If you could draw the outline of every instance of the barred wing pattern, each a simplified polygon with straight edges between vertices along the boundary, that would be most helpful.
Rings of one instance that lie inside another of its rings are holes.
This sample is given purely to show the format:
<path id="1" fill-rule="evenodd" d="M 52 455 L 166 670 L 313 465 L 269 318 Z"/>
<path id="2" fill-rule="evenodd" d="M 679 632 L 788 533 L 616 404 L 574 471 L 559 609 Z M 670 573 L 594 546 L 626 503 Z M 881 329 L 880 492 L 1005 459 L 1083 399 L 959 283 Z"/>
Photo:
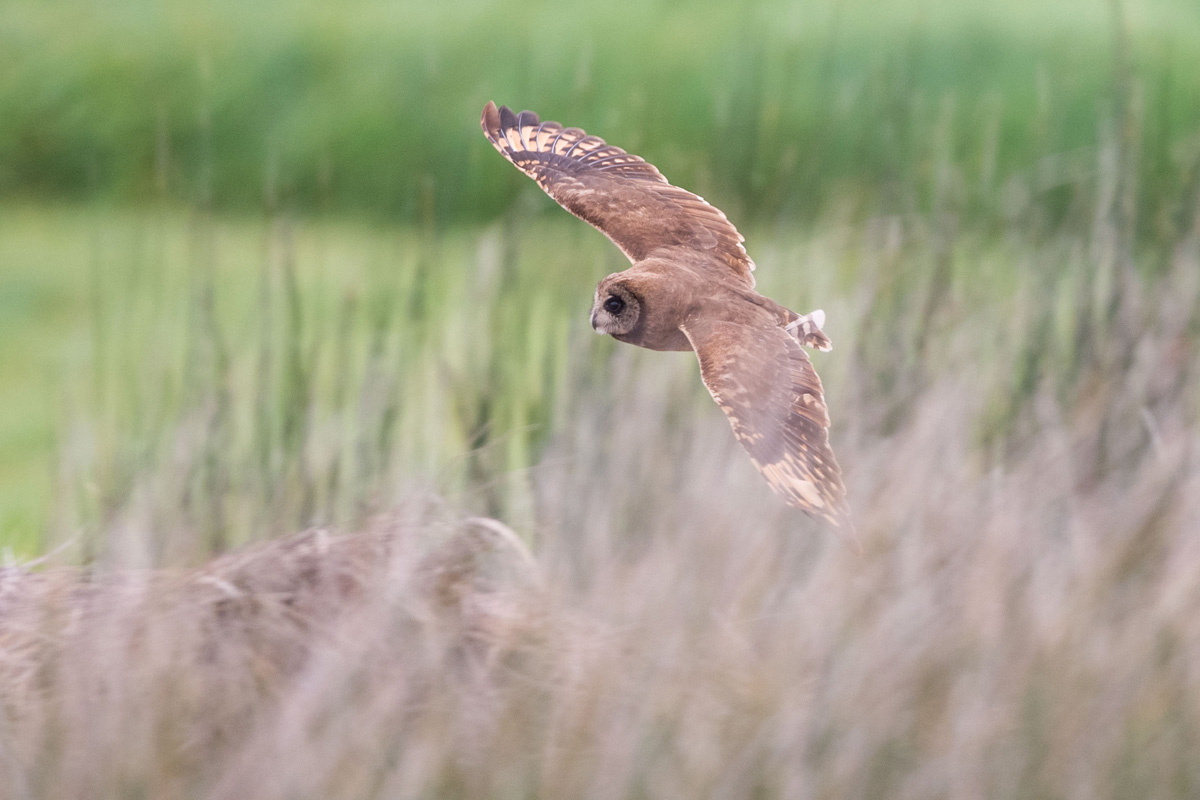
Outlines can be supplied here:
<path id="1" fill-rule="evenodd" d="M 821 383 L 800 343 L 782 328 L 759 328 L 728 321 L 701 317 L 683 328 L 699 359 L 703 381 L 713 397 L 729 419 L 735 435 L 772 489 L 789 503 L 846 530 L 852 531 L 840 470 L 828 441 L 829 420 Z"/>
<path id="2" fill-rule="evenodd" d="M 661 248 L 681 247 L 711 255 L 715 268 L 753 288 L 753 263 L 742 246 L 743 238 L 722 212 L 694 194 L 670 184 L 652 164 L 577 128 L 565 128 L 557 122 L 542 122 L 532 110 L 514 114 L 509 108 L 489 102 L 482 114 L 481 127 L 496 149 L 567 210 L 600 230 L 635 263 Z"/>

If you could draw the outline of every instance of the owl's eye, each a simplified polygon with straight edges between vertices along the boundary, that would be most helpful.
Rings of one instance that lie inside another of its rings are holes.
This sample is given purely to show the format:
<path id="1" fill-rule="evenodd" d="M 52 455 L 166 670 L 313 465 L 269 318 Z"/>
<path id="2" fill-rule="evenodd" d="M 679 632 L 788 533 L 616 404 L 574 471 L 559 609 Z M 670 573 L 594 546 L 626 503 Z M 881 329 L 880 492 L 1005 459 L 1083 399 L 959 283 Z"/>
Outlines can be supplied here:
<path id="1" fill-rule="evenodd" d="M 625 302 L 617 296 L 610 296 L 604 303 L 604 309 L 609 313 L 613 315 L 619 314 L 625 307 Z"/>

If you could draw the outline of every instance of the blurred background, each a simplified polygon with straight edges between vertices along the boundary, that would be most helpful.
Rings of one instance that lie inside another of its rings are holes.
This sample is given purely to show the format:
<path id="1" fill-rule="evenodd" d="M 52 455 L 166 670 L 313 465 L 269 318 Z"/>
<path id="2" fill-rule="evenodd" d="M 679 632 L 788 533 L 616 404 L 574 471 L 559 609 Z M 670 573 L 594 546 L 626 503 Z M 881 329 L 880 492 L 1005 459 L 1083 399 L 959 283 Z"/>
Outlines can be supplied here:
<path id="1" fill-rule="evenodd" d="M 1187 797 L 1200 793 L 1200 73 L 1200 12 L 1194 0 L 614 2 L 567 6 L 522 0 L 170 2 L 142 0 L 0 1 L 0 545 L 7 563 L 43 555 L 91 567 L 191 567 L 238 546 L 310 529 L 361 531 L 381 514 L 431 503 L 504 521 L 530 546 L 545 593 L 532 603 L 542 636 L 517 668 L 505 658 L 459 673 L 463 653 L 422 628 L 352 693 L 331 677 L 257 734 L 266 754 L 242 775 L 255 796 L 510 796 Z M 746 236 L 761 291 L 795 310 L 826 310 L 834 351 L 816 355 L 865 555 L 774 498 L 738 448 L 688 354 L 643 352 L 594 335 L 587 321 L 595 282 L 627 263 L 603 236 L 560 209 L 488 146 L 477 121 L 489 99 L 585 129 L 645 158 L 725 211 Z M 97 796 L 196 788 L 243 739 L 180 733 L 190 750 L 165 750 L 187 691 L 141 705 L 137 686 L 250 674 L 243 687 L 275 685 L 252 657 L 254 622 L 181 673 L 179 653 L 110 664 L 132 690 L 38 704 L 39 691 L 20 692 L 0 720 L 58 720 L 62 727 L 0 728 L 0 774 L 11 751 L 35 765 L 11 796 Z M 220 605 L 207 594 L 159 631 L 225 629 Z M 352 707 L 375 748 L 319 721 Z M 61 676 L 96 662 L 52 651 Z M 111 644 L 143 623 L 113 617 Z M 387 742 L 424 743 L 399 760 Z M 24 656 L 0 667 L 38 676 Z M 16 607 L 0 579 L 0 613 Z M 404 524 L 443 531 L 419 513 Z"/>
<path id="2" fill-rule="evenodd" d="M 268 518 L 281 530 L 352 517 L 371 505 L 377 478 L 396 467 L 445 493 L 486 485 L 490 510 L 521 503 L 518 471 L 533 464 L 550 430 L 577 354 L 601 376 L 612 345 L 584 336 L 591 286 L 623 261 L 600 237 L 564 214 L 487 147 L 478 130 L 479 109 L 490 99 L 593 131 L 657 164 L 670 179 L 713 200 L 746 232 L 764 290 L 796 308 L 858 302 L 867 290 L 868 251 L 883 236 L 886 261 L 870 277 L 872 335 L 909 366 L 921 364 L 925 339 L 952 331 L 969 294 L 986 303 L 1021 295 L 1035 341 L 1018 366 L 995 364 L 994 403 L 1012 406 L 1044 378 L 1066 391 L 1108 310 L 1031 309 L 1051 291 L 1061 307 L 1111 304 L 1126 280 L 1155 282 L 1194 232 L 1200 167 L 1200 17 L 1188 0 L 974 3 L 841 1 L 595 5 L 569 11 L 526 2 L 173 3 L 8 1 L 0 31 L 0 543 L 20 554 L 36 553 L 53 536 L 74 536 L 129 505 L 138 477 L 174 458 L 191 478 L 187 514 L 219 541 L 248 538 Z M 819 365 L 836 395 L 850 369 L 875 370 L 847 348 Z M 918 318 L 895 319 L 905 294 L 932 291 Z M 834 334 L 850 335 L 854 313 L 831 319 Z M 169 445 L 189 425 L 200 427 L 188 445 Z"/>

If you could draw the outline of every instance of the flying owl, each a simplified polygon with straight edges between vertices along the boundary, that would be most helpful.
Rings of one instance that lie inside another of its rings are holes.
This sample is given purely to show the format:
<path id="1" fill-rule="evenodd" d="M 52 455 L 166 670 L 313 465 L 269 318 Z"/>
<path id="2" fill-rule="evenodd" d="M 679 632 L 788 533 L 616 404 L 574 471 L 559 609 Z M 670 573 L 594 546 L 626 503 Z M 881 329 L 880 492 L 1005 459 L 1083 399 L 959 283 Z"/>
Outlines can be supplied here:
<path id="1" fill-rule="evenodd" d="M 670 184 L 652 164 L 579 129 L 541 121 L 533 111 L 515 112 L 488 102 L 480 124 L 494 147 L 569 212 L 593 225 L 618 246 L 633 264 L 629 269 L 605 277 L 597 286 L 591 317 L 592 328 L 617 340 L 654 350 L 695 351 L 699 360 L 703 382 L 730 422 L 735 435 L 771 488 L 790 504 L 841 528 L 851 528 L 840 470 L 828 441 L 829 420 L 821 383 L 803 347 L 829 351 L 832 343 L 822 330 L 825 315 L 819 310 L 802 316 L 754 291 L 753 263 L 742 245 L 744 239 L 723 213 L 698 196 Z"/>

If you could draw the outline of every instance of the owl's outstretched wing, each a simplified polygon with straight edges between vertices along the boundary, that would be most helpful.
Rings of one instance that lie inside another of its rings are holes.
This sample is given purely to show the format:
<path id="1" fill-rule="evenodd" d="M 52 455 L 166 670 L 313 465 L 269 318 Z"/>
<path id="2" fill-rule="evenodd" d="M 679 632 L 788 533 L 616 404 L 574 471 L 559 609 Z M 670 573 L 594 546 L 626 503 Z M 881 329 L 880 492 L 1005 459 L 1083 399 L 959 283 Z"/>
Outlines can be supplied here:
<path id="1" fill-rule="evenodd" d="M 800 343 L 783 328 L 755 327 L 729 321 L 700 317 L 682 328 L 698 356 L 704 383 L 730 421 L 735 435 L 772 489 L 791 504 L 848 531 L 852 530 L 841 473 L 828 440 L 829 419 L 820 380 Z"/>
<path id="2" fill-rule="evenodd" d="M 577 128 L 565 128 L 557 122 L 542 122 L 531 110 L 514 114 L 509 108 L 489 102 L 482 112 L 481 127 L 496 149 L 528 176 L 563 207 L 600 230 L 635 263 L 664 247 L 682 247 L 711 255 L 713 264 L 753 288 L 753 263 L 742 245 L 743 237 L 721 211 L 694 194 L 670 184 L 653 165 Z"/>

